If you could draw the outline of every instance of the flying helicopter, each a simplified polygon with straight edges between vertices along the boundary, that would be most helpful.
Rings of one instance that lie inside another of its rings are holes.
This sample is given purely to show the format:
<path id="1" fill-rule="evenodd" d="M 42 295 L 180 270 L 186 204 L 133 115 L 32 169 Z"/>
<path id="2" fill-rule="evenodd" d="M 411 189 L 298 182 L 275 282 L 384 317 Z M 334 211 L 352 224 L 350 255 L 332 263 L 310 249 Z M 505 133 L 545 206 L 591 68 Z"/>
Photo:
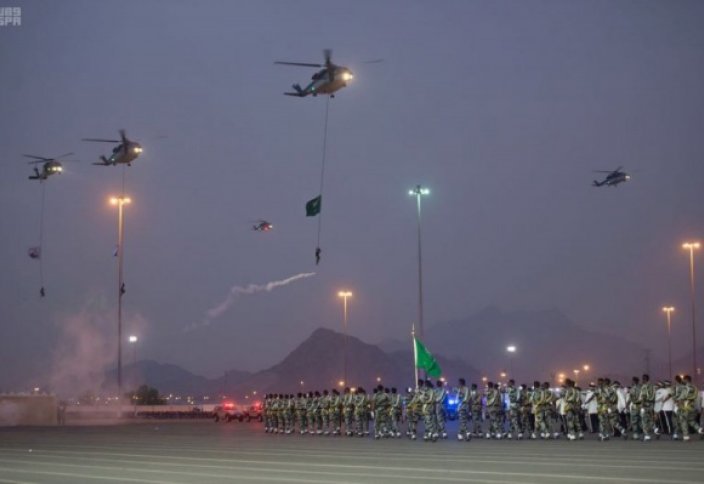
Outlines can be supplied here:
<path id="1" fill-rule="evenodd" d="M 273 229 L 273 224 L 265 220 L 260 219 L 256 221 L 252 227 L 252 230 L 256 231 L 267 232 Z"/>
<path id="2" fill-rule="evenodd" d="M 304 88 L 297 84 L 293 84 L 293 88 L 295 92 L 285 92 L 284 95 L 299 97 L 305 97 L 309 95 L 328 94 L 333 98 L 335 92 L 347 86 L 348 82 L 354 78 L 352 71 L 346 67 L 333 64 L 331 60 L 332 50 L 330 49 L 323 50 L 325 60 L 325 64 L 276 61 L 274 64 L 321 68 L 323 69 L 313 74 L 311 82 Z"/>
<path id="3" fill-rule="evenodd" d="M 28 164 L 34 164 L 34 174 L 27 177 L 31 180 L 37 180 L 42 181 L 47 180 L 49 176 L 56 174 L 61 174 L 63 170 L 62 164 L 58 159 L 75 154 L 75 153 L 67 153 L 53 158 L 49 158 L 24 154 L 25 157 L 34 159 L 34 161 L 29 161 Z M 42 164 L 41 171 L 37 165 Z M 63 161 L 69 161 L 68 159 Z"/>
<path id="4" fill-rule="evenodd" d="M 110 139 L 90 138 L 84 138 L 83 141 L 98 142 L 119 143 L 113 149 L 111 155 L 107 158 L 104 156 L 100 156 L 100 162 L 93 163 L 93 165 L 104 166 L 115 166 L 119 164 L 126 164 L 130 167 L 132 162 L 144 151 L 140 144 L 134 141 L 129 140 L 126 136 L 125 129 L 119 130 L 121 140 Z"/>
<path id="5" fill-rule="evenodd" d="M 607 174 L 604 180 L 600 181 L 594 180 L 593 185 L 594 187 L 609 186 L 616 186 L 619 184 L 630 180 L 630 175 L 622 171 L 623 166 L 619 166 L 616 170 L 611 171 L 607 170 L 595 170 L 595 172 L 600 173 L 605 173 Z"/>

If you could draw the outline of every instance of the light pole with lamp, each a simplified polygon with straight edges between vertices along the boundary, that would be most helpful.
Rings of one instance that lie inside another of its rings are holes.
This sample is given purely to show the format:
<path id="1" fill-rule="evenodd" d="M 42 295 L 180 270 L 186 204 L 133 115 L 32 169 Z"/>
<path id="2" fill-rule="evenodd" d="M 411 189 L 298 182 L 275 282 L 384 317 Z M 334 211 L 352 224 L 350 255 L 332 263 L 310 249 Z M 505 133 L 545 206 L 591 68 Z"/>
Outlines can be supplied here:
<path id="1" fill-rule="evenodd" d="M 123 209 L 124 205 L 131 203 L 131 198 L 123 196 L 110 198 L 110 204 L 118 206 L 118 245 L 117 249 L 118 263 L 118 346 L 117 350 L 118 354 L 117 363 L 118 403 L 122 397 L 122 300 L 125 290 L 123 271 L 124 247 L 124 220 Z"/>
<path id="2" fill-rule="evenodd" d="M 347 384 L 347 351 L 348 329 L 348 299 L 353 295 L 351 291 L 339 291 L 337 295 L 343 299 L 343 328 L 344 332 L 343 353 L 343 380 L 344 384 Z"/>

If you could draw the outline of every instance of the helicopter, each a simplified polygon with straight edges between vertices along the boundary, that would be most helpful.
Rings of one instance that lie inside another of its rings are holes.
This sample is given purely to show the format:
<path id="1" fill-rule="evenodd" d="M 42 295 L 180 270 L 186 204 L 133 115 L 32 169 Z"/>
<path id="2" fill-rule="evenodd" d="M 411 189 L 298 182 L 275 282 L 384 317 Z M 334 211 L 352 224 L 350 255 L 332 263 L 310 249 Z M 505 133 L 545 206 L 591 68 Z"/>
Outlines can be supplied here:
<path id="1" fill-rule="evenodd" d="M 354 78 L 352 71 L 346 67 L 333 64 L 331 60 L 332 50 L 330 48 L 323 51 L 325 60 L 325 64 L 276 61 L 275 64 L 322 68 L 324 68 L 312 75 L 312 81 L 303 89 L 299 84 L 293 84 L 293 88 L 295 92 L 284 92 L 286 96 L 305 97 L 309 95 L 328 94 L 333 98 L 335 92 L 347 86 L 348 82 Z"/>
<path id="2" fill-rule="evenodd" d="M 27 177 L 31 180 L 37 180 L 42 181 L 47 180 L 49 176 L 56 174 L 61 174 L 63 170 L 62 164 L 58 159 L 75 154 L 73 153 L 67 153 L 53 158 L 49 158 L 24 154 L 25 157 L 34 159 L 34 161 L 29 161 L 28 164 L 34 164 L 34 175 Z M 41 172 L 38 166 L 39 164 L 42 164 Z"/>
<path id="3" fill-rule="evenodd" d="M 593 187 L 610 186 L 616 186 L 619 184 L 630 180 L 630 175 L 620 170 L 624 167 L 620 166 L 615 170 L 611 171 L 605 170 L 597 170 L 594 172 L 601 173 L 608 173 L 604 180 L 600 182 L 596 180 L 593 181 Z"/>
<path id="4" fill-rule="evenodd" d="M 252 226 L 252 230 L 256 231 L 267 232 L 273 229 L 273 224 L 267 221 L 261 219 L 256 221 L 254 225 Z"/>
<path id="5" fill-rule="evenodd" d="M 84 138 L 82 141 L 118 143 L 118 145 L 113 148 L 112 153 L 107 159 L 104 155 L 100 157 L 101 162 L 96 162 L 92 165 L 105 166 L 114 166 L 120 164 L 127 164 L 127 166 L 131 166 L 132 161 L 139 157 L 143 150 L 140 144 L 134 141 L 129 140 L 126 136 L 125 129 L 119 131 L 121 140 L 90 138 Z"/>

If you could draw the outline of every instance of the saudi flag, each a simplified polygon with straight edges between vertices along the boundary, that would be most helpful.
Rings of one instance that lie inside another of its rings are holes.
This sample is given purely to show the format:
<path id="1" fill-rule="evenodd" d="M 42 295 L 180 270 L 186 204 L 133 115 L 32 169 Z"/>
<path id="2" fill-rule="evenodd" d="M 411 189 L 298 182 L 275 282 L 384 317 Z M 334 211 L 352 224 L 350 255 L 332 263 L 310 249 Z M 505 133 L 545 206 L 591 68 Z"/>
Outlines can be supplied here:
<path id="1" fill-rule="evenodd" d="M 426 374 L 431 377 L 436 378 L 441 376 L 442 371 L 437 361 L 433 356 L 419 340 L 414 337 L 414 346 L 415 366 L 420 369 L 425 370 Z"/>
<path id="2" fill-rule="evenodd" d="M 320 213 L 321 209 L 321 194 L 313 199 L 307 202 L 305 207 L 306 211 L 306 216 L 309 217 L 315 216 Z"/>

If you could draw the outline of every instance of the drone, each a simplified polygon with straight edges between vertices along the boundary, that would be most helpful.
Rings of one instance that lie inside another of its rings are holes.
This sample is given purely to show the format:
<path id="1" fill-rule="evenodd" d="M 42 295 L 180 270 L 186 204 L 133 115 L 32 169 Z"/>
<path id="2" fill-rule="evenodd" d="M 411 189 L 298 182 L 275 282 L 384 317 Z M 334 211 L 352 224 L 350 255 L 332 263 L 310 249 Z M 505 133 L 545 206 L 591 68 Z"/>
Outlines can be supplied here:
<path id="1" fill-rule="evenodd" d="M 62 163 L 58 159 L 75 154 L 73 153 L 67 153 L 53 158 L 49 158 L 24 154 L 25 157 L 34 159 L 34 161 L 29 161 L 28 164 L 34 164 L 34 175 L 27 177 L 31 180 L 38 180 L 41 182 L 47 180 L 52 175 L 57 174 L 61 174 L 63 170 Z M 37 165 L 42 164 L 41 171 Z"/>
<path id="2" fill-rule="evenodd" d="M 252 230 L 257 231 L 263 232 L 267 232 L 273 229 L 273 224 L 267 221 L 263 220 L 259 219 L 261 220 L 256 221 L 254 225 L 252 226 Z"/>
<path id="3" fill-rule="evenodd" d="M 284 92 L 285 95 L 297 97 L 305 97 L 309 95 L 327 94 L 333 97 L 335 92 L 347 86 L 348 82 L 354 78 L 352 71 L 346 67 L 333 64 L 331 60 L 332 50 L 330 49 L 323 50 L 325 60 L 325 64 L 276 61 L 274 64 L 321 68 L 323 69 L 312 75 L 312 80 L 304 89 L 298 84 L 293 84 L 294 92 Z"/>
<path id="4" fill-rule="evenodd" d="M 605 173 L 607 174 L 604 180 L 600 181 L 594 180 L 593 185 L 594 187 L 609 186 L 616 186 L 622 183 L 630 180 L 630 175 L 620 170 L 624 167 L 619 166 L 616 170 L 611 171 L 607 170 L 597 170 L 594 172 L 601 173 Z"/>
<path id="5" fill-rule="evenodd" d="M 100 162 L 93 163 L 93 165 L 104 166 L 115 166 L 119 164 L 125 164 L 130 167 L 132 162 L 144 151 L 140 144 L 134 141 L 129 140 L 126 136 L 125 129 L 119 130 L 121 140 L 92 138 L 84 138 L 83 141 L 97 142 L 118 143 L 113 149 L 111 155 L 107 158 L 104 156 L 100 156 Z"/>

